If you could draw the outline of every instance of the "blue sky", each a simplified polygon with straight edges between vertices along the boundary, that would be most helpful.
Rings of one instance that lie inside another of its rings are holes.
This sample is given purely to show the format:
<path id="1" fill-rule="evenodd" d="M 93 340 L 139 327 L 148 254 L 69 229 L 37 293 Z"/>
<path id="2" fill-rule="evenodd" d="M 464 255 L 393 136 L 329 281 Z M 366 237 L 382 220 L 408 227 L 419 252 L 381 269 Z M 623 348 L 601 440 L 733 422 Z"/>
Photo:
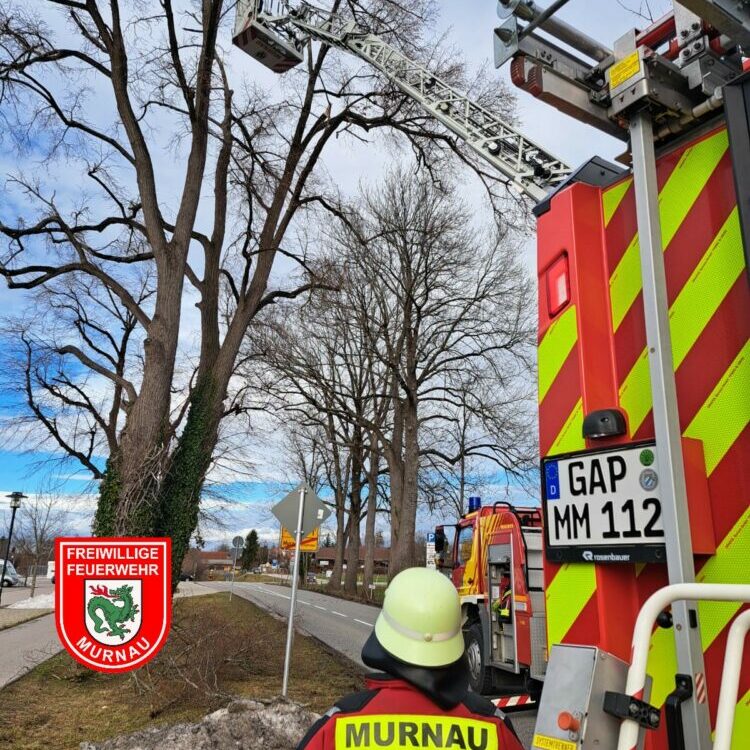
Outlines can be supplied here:
<path id="1" fill-rule="evenodd" d="M 520 125 L 529 136 L 572 165 L 577 165 L 596 153 L 612 160 L 624 150 L 623 144 L 571 119 L 524 93 L 518 92 Z M 71 498 L 84 498 L 83 504 L 90 509 L 94 490 L 81 467 L 71 462 L 50 464 L 47 460 L 55 457 L 48 454 L 24 453 L 27 446 L 17 445 L 0 452 L 0 526 L 8 504 L 4 497 L 7 491 L 20 490 L 29 493 L 42 491 L 52 483 L 56 492 Z M 478 68 L 484 65 L 494 71 L 492 29 L 499 23 L 494 0 L 441 0 L 442 13 L 436 24 L 438 30 L 446 33 L 450 42 L 465 53 L 470 64 Z M 276 476 L 266 468 L 263 481 L 251 482 L 222 476 L 223 489 L 228 490 L 237 502 L 230 511 L 231 524 L 243 530 L 255 526 L 272 535 L 273 522 L 267 510 L 274 500 L 278 500 L 295 481 L 281 472 Z M 559 16 L 609 46 L 632 26 L 641 26 L 645 23 L 621 6 L 639 7 L 641 0 L 571 0 Z M 361 181 L 382 170 L 384 156 L 371 148 L 339 152 L 327 157 L 329 169 L 343 185 L 353 188 Z M 6 314 L 17 309 L 20 297 L 2 287 L 0 291 L 0 304 Z M 233 55 L 232 64 L 236 73 L 260 77 L 252 62 Z M 166 151 L 156 170 L 174 174 L 174 161 Z M 0 172 L 13 167 L 11 155 L 0 150 Z M 671 5 L 665 0 L 652 0 L 651 9 L 657 15 Z M 7 395 L 0 395 L 0 415 L 7 416 L 11 407 Z M 533 263 L 533 242 L 530 238 L 525 247 L 530 267 Z M 17 208 L 6 201 L 0 208 L 0 212 L 17 213 Z M 510 83 L 507 67 L 495 73 Z M 83 510 L 77 521 L 81 533 L 87 530 L 79 526 L 86 514 Z M 185 305 L 188 313 L 193 305 Z"/>

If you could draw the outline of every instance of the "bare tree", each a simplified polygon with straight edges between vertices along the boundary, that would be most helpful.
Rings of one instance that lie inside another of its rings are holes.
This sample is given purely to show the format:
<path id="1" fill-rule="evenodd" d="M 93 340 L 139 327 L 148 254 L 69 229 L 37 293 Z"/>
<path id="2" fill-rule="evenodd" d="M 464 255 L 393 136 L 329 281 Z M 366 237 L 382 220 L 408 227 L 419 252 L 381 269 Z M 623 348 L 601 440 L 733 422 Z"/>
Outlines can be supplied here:
<path id="1" fill-rule="evenodd" d="M 174 580 L 198 519 L 200 493 L 219 439 L 222 420 L 236 414 L 230 386 L 245 333 L 259 311 L 281 299 L 307 294 L 319 281 L 310 274 L 294 287 L 271 285 L 271 270 L 280 255 L 307 266 L 307 248 L 301 228 L 316 212 L 341 220 L 339 192 L 321 167 L 321 157 L 338 136 L 365 141 L 379 131 L 398 134 L 431 170 L 452 154 L 474 169 L 492 194 L 502 184 L 393 86 L 359 64 L 342 60 L 324 45 L 308 45 L 306 62 L 289 77 L 282 101 L 257 86 L 233 87 L 220 42 L 233 4 L 214 0 L 176 7 L 171 0 L 126 5 L 116 0 L 47 0 L 42 3 L 0 1 L 0 90 L 4 139 L 18 147 L 20 155 L 46 159 L 48 171 L 43 175 L 21 168 L 7 183 L 12 206 L 24 202 L 23 216 L 0 219 L 0 232 L 6 239 L 0 270 L 10 288 L 29 292 L 32 306 L 40 293 L 56 295 L 67 278 L 84 279 L 98 299 L 108 296 L 136 322 L 130 337 L 133 356 L 122 371 L 78 331 L 79 340 L 43 342 L 41 351 L 56 351 L 69 380 L 86 392 L 85 378 L 94 374 L 110 388 L 106 415 L 82 398 L 64 408 L 81 410 L 93 431 L 116 432 L 114 446 L 106 436 L 107 460 L 94 527 L 96 534 L 168 533 L 173 538 Z M 387 40 L 420 59 L 432 59 L 440 75 L 470 87 L 460 64 L 424 43 L 422 34 L 434 10 L 429 0 L 334 0 L 333 9 L 381 31 Z M 185 297 L 193 298 L 201 316 L 197 352 L 181 351 Z M 513 106 L 502 83 L 481 78 L 472 90 L 488 106 Z M 54 429 L 29 407 L 51 439 L 96 475 L 92 449 L 57 439 Z M 166 185 L 160 170 L 165 161 L 183 165 L 176 187 Z M 81 176 L 73 191 L 65 190 L 72 174 Z"/>
<path id="2" fill-rule="evenodd" d="M 265 327 L 257 329 L 248 344 L 263 354 L 245 374 L 255 383 L 254 390 L 268 394 L 273 400 L 273 410 L 285 421 L 292 421 L 296 433 L 314 435 L 325 483 L 332 491 L 337 524 L 336 555 L 329 585 L 335 588 L 339 585 L 345 557 L 348 561 L 344 586 L 350 592 L 356 591 L 360 542 L 360 524 L 363 514 L 363 496 L 367 483 L 367 464 L 372 442 L 362 424 L 367 420 L 381 420 L 384 415 L 374 410 L 369 390 L 373 374 L 368 368 L 369 353 L 356 328 L 350 326 L 351 314 L 335 302 L 338 292 L 319 293 L 301 306 L 288 305 L 276 315 L 267 316 Z M 308 439 L 307 461 L 311 461 L 316 456 Z"/>
<path id="3" fill-rule="evenodd" d="M 365 192 L 360 213 L 333 237 L 345 259 L 349 296 L 347 301 L 369 347 L 382 366 L 391 416 L 388 433 L 375 423 L 364 424 L 376 434 L 389 470 L 392 540 L 391 573 L 413 565 L 420 466 L 426 456 L 456 463 L 466 452 L 466 447 L 449 456 L 430 437 L 455 418 L 455 411 L 467 401 L 460 397 L 468 383 L 474 387 L 475 414 L 489 426 L 480 389 L 490 387 L 502 408 L 491 410 L 497 417 L 485 442 L 474 446 L 473 451 L 484 450 L 510 471 L 522 472 L 528 467 L 533 448 L 530 403 L 532 326 L 530 280 L 518 263 L 516 244 L 496 232 L 476 230 L 468 207 L 455 197 L 455 188 L 437 185 L 422 176 L 395 170 L 379 188 Z"/>
<path id="4" fill-rule="evenodd" d="M 358 205 L 350 207 L 345 226 L 329 234 L 335 253 L 326 261 L 332 288 L 304 304 L 292 303 L 266 322 L 264 335 L 254 342 L 268 393 L 275 392 L 279 406 L 328 426 L 328 444 L 335 458 L 347 455 L 349 471 L 347 543 L 349 561 L 358 560 L 359 526 L 365 492 L 367 497 L 366 550 L 374 546 L 377 488 L 382 462 L 387 468 L 393 573 L 414 564 L 414 544 L 421 478 L 439 466 L 445 470 L 473 455 L 520 477 L 529 470 L 534 452 L 532 365 L 533 330 L 530 280 L 518 263 L 515 244 L 495 232 L 476 230 L 467 207 L 455 197 L 455 191 L 435 185 L 427 176 L 396 170 L 376 189 L 365 192 Z M 344 530 L 344 507 L 338 506 L 338 549 Z M 473 421 L 463 426 L 460 439 L 451 439 L 460 416 Z M 367 573 L 372 576 L 371 553 Z M 348 575 L 346 585 L 355 585 Z"/>
<path id="5" fill-rule="evenodd" d="M 53 554 L 55 538 L 66 534 L 68 530 L 69 510 L 65 506 L 65 499 L 53 493 L 45 493 L 33 495 L 22 503 L 19 513 L 19 527 L 18 546 L 20 550 L 27 553 L 32 561 L 32 572 L 30 597 L 34 597 L 37 578 L 37 572 L 40 562 L 49 560 Z"/>
<path id="6" fill-rule="evenodd" d="M 381 464 L 379 443 L 376 436 L 370 432 L 369 437 L 370 448 L 368 458 L 368 465 L 366 474 L 367 480 L 367 501 L 366 512 L 365 545 L 363 579 L 363 588 L 366 594 L 373 581 L 375 548 L 376 544 L 376 526 L 378 507 L 378 486 Z"/>

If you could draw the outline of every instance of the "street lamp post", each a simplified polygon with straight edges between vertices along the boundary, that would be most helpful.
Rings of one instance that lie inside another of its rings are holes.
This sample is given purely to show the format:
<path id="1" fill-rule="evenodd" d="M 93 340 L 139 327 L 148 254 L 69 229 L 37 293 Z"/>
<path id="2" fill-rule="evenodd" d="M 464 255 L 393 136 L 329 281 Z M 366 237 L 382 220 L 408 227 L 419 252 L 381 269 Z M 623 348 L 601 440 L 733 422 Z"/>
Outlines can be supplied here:
<path id="1" fill-rule="evenodd" d="M 8 559 L 11 547 L 14 523 L 16 512 L 21 504 L 21 500 L 27 497 L 20 492 L 14 492 L 7 496 L 10 498 L 10 506 L 12 513 L 4 559 L 3 563 L 2 574 L 0 577 L 0 604 L 2 600 L 2 593 L 5 586 L 5 577 Z"/>

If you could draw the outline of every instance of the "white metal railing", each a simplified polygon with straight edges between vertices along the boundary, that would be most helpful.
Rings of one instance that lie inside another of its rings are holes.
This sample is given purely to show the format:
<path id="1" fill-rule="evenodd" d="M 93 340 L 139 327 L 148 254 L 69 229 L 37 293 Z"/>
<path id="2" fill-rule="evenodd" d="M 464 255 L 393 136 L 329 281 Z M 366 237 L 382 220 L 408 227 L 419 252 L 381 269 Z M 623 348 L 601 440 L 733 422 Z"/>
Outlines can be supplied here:
<path id="1" fill-rule="evenodd" d="M 675 601 L 725 601 L 750 603 L 750 585 L 685 583 L 669 585 L 655 592 L 644 604 L 639 613 L 633 633 L 631 662 L 626 683 L 626 694 L 642 700 L 646 683 L 648 657 L 652 632 L 658 615 Z M 731 628 L 725 656 L 725 665 L 722 680 L 715 738 L 714 750 L 730 750 L 741 663 L 744 637 L 750 628 L 750 610 L 736 619 Z M 638 746 L 639 724 L 635 721 L 625 718 L 621 726 L 617 750 L 633 750 Z"/>
<path id="2" fill-rule="evenodd" d="M 745 639 L 750 629 L 750 609 L 737 617 L 731 626 L 726 647 L 716 722 L 714 746 L 714 750 L 730 750 L 732 742 L 733 725 L 738 694 Z"/>

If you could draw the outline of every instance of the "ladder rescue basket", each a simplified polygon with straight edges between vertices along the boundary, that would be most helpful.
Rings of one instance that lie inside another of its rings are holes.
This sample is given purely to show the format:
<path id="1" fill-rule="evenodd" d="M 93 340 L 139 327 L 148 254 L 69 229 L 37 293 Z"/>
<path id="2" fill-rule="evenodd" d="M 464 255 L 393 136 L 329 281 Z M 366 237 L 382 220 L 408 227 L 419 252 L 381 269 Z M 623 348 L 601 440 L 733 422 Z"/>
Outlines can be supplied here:
<path id="1" fill-rule="evenodd" d="M 295 37 L 280 24 L 276 25 L 274 21 L 280 21 L 288 16 L 288 10 L 285 3 L 278 0 L 254 0 L 246 4 L 246 9 L 238 8 L 237 19 L 233 40 L 234 44 L 275 73 L 283 73 L 295 67 L 303 61 L 303 41 Z"/>

